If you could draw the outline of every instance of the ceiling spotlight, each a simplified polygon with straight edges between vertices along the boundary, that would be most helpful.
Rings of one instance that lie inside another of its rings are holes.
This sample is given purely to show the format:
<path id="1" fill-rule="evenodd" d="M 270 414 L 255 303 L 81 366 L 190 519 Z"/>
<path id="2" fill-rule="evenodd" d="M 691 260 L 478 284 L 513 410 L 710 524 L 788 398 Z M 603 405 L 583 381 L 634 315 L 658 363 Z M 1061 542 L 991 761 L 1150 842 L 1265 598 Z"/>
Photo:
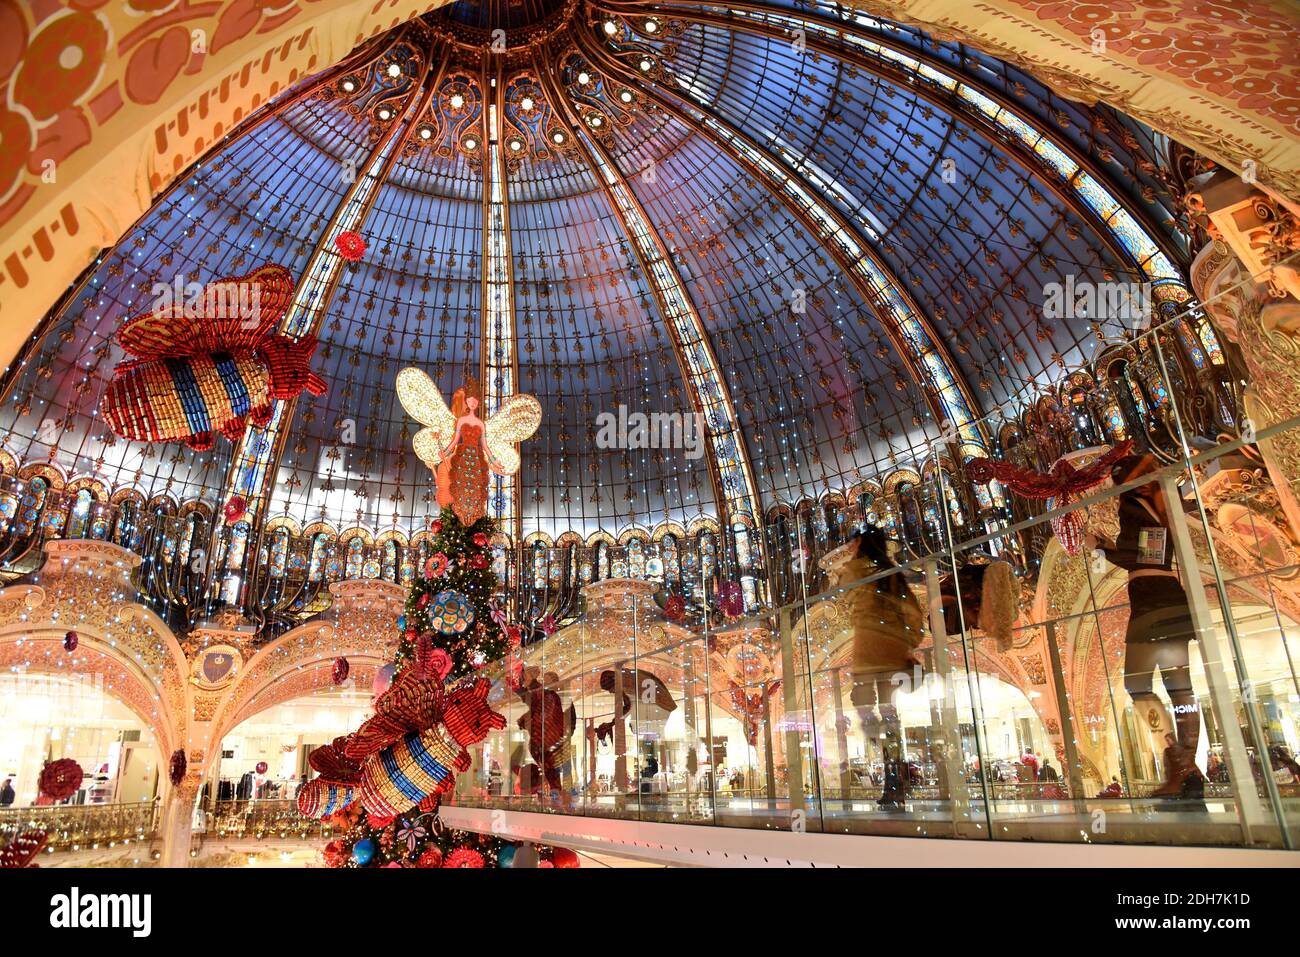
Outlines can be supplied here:
<path id="1" fill-rule="evenodd" d="M 619 98 L 624 104 L 629 104 L 633 101 L 634 97 L 631 91 L 624 89 L 619 94 Z"/>
<path id="2" fill-rule="evenodd" d="M 392 111 L 385 107 L 378 110 L 378 115 L 380 119 L 386 121 L 390 119 L 392 115 Z"/>
<path id="3" fill-rule="evenodd" d="M 521 109 L 525 111 L 531 111 L 534 107 L 534 100 L 530 97 L 525 97 L 521 98 L 520 105 Z"/>
<path id="4" fill-rule="evenodd" d="M 617 23 L 613 20 L 606 20 L 604 23 L 604 30 L 607 35 L 612 36 L 616 34 L 618 29 Z"/>
<path id="5" fill-rule="evenodd" d="M 401 75 L 401 69 L 399 65 L 395 63 L 388 65 L 387 72 L 389 77 L 395 78 Z"/>
<path id="6" fill-rule="evenodd" d="M 457 93 L 450 96 L 450 103 L 453 109 L 459 109 L 463 107 L 465 103 L 464 95 Z"/>
<path id="7" fill-rule="evenodd" d="M 552 137 L 553 142 L 557 144 L 561 144 L 565 142 L 566 136 L 562 131 L 556 130 L 558 131 L 553 132 Z"/>
<path id="8" fill-rule="evenodd" d="M 419 132 L 420 138 L 427 140 L 431 139 L 433 132 L 429 127 L 422 127 Z"/>
<path id="9" fill-rule="evenodd" d="M 585 71 L 579 73 L 577 78 L 580 85 L 588 85 L 591 81 L 591 77 L 589 73 Z"/>
<path id="10" fill-rule="evenodd" d="M 643 72 L 647 72 L 651 70 L 653 66 L 653 61 L 648 58 L 642 58 L 639 63 L 639 67 Z"/>
<path id="11" fill-rule="evenodd" d="M 522 141 L 516 138 L 514 138 L 508 141 L 509 149 L 514 152 L 519 152 L 523 147 Z"/>
<path id="12" fill-rule="evenodd" d="M 350 79 L 343 81 L 342 85 L 343 91 L 350 93 L 355 91 L 357 85 Z"/>
<path id="13" fill-rule="evenodd" d="M 643 28 L 645 32 L 653 34 L 653 33 L 657 32 L 658 26 L 657 21 L 648 19 L 644 23 Z"/>
<path id="14" fill-rule="evenodd" d="M 598 115 L 591 115 L 588 121 L 590 126 L 594 128 L 600 128 L 603 124 L 603 118 Z"/>
<path id="15" fill-rule="evenodd" d="M 468 136 L 463 140 L 463 144 L 466 149 L 472 151 L 477 149 L 478 143 L 477 139 L 472 136 Z"/>

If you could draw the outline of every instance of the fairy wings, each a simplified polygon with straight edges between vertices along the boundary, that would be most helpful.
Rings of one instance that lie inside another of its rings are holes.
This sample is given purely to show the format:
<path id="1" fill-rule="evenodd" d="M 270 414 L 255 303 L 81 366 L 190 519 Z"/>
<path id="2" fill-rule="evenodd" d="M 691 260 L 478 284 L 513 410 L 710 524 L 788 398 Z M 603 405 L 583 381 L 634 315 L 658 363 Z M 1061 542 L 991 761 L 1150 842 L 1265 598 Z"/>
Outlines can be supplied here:
<path id="1" fill-rule="evenodd" d="M 413 447 L 418 457 L 432 470 L 454 453 L 460 439 L 458 434 L 459 408 L 455 412 L 447 406 L 437 386 L 425 372 L 409 366 L 398 373 L 396 384 L 399 400 L 408 413 L 424 426 L 413 438 Z M 541 420 L 541 406 L 532 395 L 516 394 L 506 398 L 485 423 L 482 441 L 482 448 L 490 471 L 500 475 L 512 475 L 518 471 L 520 464 L 519 454 L 515 446 L 535 434 Z M 454 399 L 454 404 L 459 406 L 462 402 Z"/>

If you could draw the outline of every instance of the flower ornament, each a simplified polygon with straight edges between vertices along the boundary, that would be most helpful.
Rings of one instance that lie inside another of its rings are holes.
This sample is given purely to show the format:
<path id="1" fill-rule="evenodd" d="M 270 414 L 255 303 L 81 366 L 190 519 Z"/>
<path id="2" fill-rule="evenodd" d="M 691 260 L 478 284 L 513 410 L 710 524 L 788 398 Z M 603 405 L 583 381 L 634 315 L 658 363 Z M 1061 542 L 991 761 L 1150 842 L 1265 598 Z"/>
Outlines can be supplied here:
<path id="1" fill-rule="evenodd" d="M 396 833 L 397 839 L 406 843 L 408 853 L 413 854 L 420 840 L 426 836 L 427 832 L 423 826 L 417 823 L 409 824 L 403 819 Z"/>
<path id="2" fill-rule="evenodd" d="M 506 613 L 496 602 L 492 602 L 489 607 L 490 609 L 490 618 L 498 627 L 503 629 L 507 628 L 508 620 Z"/>
<path id="3" fill-rule="evenodd" d="M 487 569 L 489 562 L 487 556 L 482 552 L 472 555 L 469 561 L 469 565 L 472 569 L 479 570 Z"/>
<path id="4" fill-rule="evenodd" d="M 357 262 L 362 258 L 366 250 L 366 244 L 364 239 L 358 232 L 351 230 L 346 230 L 339 233 L 335 240 L 335 247 L 343 258 L 350 262 Z"/>
<path id="5" fill-rule="evenodd" d="M 489 543 L 489 538 L 487 534 L 482 532 L 478 532 L 473 535 L 472 540 L 474 545 L 481 548 L 486 547 Z"/>
<path id="6" fill-rule="evenodd" d="M 425 570 L 425 578 L 434 578 L 443 577 L 447 572 L 450 566 L 450 561 L 448 557 L 445 553 L 439 552 L 432 556 L 426 561 Z"/>
<path id="7" fill-rule="evenodd" d="M 57 801 L 65 800 L 75 794 L 80 787 L 84 776 L 81 768 L 74 759 L 64 758 L 46 764 L 40 774 L 38 784 L 39 792 Z"/>
<path id="8" fill-rule="evenodd" d="M 553 615 L 549 613 L 541 619 L 540 626 L 544 635 L 548 637 L 555 633 L 557 629 L 557 624 Z"/>
<path id="9" fill-rule="evenodd" d="M 473 849 L 466 847 L 455 848 L 445 859 L 442 866 L 446 868 L 471 868 L 478 869 L 486 867 L 483 856 Z"/>

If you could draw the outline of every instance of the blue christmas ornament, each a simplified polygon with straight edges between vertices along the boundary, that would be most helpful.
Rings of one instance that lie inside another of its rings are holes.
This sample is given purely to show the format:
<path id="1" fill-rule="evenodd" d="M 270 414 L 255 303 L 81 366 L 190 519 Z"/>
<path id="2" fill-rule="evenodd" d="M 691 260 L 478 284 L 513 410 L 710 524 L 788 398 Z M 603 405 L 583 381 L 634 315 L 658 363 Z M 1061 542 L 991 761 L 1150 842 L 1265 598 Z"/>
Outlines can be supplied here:
<path id="1" fill-rule="evenodd" d="M 452 590 L 437 593 L 430 606 L 429 613 L 431 626 L 444 635 L 458 634 L 467 630 L 474 624 L 475 612 L 472 602 L 463 594 Z"/>
<path id="2" fill-rule="evenodd" d="M 499 868 L 508 868 L 512 867 L 516 851 L 515 845 L 507 845 L 499 850 L 497 857 L 498 861 Z"/>
<path id="3" fill-rule="evenodd" d="M 404 613 L 397 619 L 397 623 L 399 631 L 404 633 L 407 627 L 407 619 Z"/>
<path id="4" fill-rule="evenodd" d="M 373 840 L 368 837 L 359 841 L 353 846 L 352 853 L 353 860 L 360 866 L 365 866 L 373 859 L 375 851 L 375 844 Z"/>

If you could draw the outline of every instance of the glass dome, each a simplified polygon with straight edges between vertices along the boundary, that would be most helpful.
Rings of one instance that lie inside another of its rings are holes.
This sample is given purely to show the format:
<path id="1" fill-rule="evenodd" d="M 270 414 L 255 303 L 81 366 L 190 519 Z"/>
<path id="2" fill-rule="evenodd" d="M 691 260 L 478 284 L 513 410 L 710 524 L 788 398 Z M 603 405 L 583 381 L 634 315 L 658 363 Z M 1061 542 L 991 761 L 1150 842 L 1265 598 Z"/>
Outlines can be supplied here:
<path id="1" fill-rule="evenodd" d="M 793 33 L 777 5 L 626 4 L 457 2 L 372 42 L 263 107 L 178 180 L 52 311 L 18 370 L 3 414 L 9 455 L 152 500 L 223 502 L 235 491 L 253 498 L 269 472 L 264 515 L 294 526 L 412 534 L 432 511 L 434 479 L 410 448 L 416 425 L 397 401 L 393 379 L 405 365 L 426 369 L 446 398 L 471 375 L 483 381 L 488 410 L 512 391 L 535 394 L 545 411 L 540 432 L 522 446 L 522 470 L 497 490 L 493 508 L 512 540 L 685 527 L 705 519 L 742 521 L 918 462 L 932 439 L 955 426 L 970 444 L 991 438 L 977 420 L 1087 361 L 1104 331 L 1091 318 L 1045 319 L 1042 290 L 1068 278 L 1154 280 L 1171 302 L 1188 298 L 1176 275 L 1188 260 L 1187 238 L 1175 227 L 1164 138 L 1110 110 L 1065 102 L 1026 74 L 969 48 L 829 4 L 800 7 L 804 27 Z M 329 390 L 284 402 L 272 424 L 204 450 L 127 442 L 111 434 L 98 410 L 113 370 L 126 358 L 114 335 L 164 288 L 246 274 L 269 262 L 288 268 L 298 283 L 287 323 L 321 339 L 311 365 Z M 696 448 L 604 448 L 600 415 L 703 415 L 708 435 Z M 367 247 L 358 262 L 346 261 L 334 241 L 345 230 L 359 234 Z"/>

